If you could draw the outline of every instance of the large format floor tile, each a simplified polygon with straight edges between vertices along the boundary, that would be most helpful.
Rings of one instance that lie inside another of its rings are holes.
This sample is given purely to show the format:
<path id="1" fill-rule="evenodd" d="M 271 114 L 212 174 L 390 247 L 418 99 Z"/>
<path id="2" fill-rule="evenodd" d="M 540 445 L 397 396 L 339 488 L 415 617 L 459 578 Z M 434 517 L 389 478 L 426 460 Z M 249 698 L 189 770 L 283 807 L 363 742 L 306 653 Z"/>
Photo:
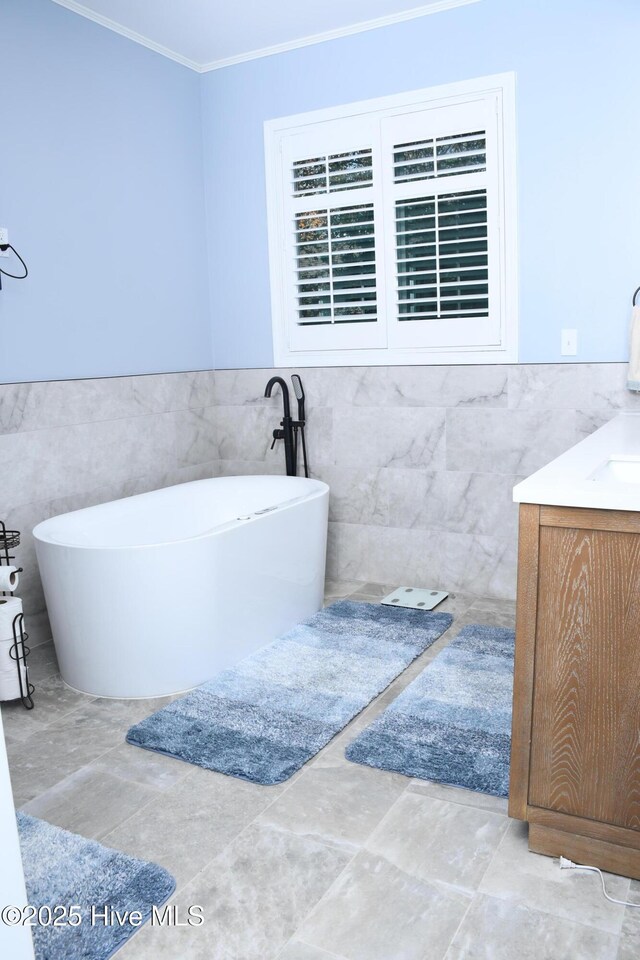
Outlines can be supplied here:
<path id="1" fill-rule="evenodd" d="M 470 891 L 476 890 L 508 826 L 506 818 L 499 814 L 437 799 L 415 793 L 405 793 L 396 803 L 366 843 L 366 848 L 408 874 L 421 880 L 436 881 Z"/>
<path id="2" fill-rule="evenodd" d="M 74 691 L 63 682 L 59 675 L 55 674 L 37 682 L 37 695 L 34 699 L 34 708 L 27 711 L 20 701 L 14 701 L 2 704 L 2 722 L 6 733 L 19 739 L 25 739 L 32 734 L 42 730 L 45 726 L 65 717 L 78 708 L 91 702 L 94 698 Z"/>
<path id="3" fill-rule="evenodd" d="M 618 943 L 618 938 L 595 927 L 557 918 L 529 908 L 515 906 L 507 901 L 477 894 L 472 906 L 460 927 L 446 955 L 446 960 L 566 960 L 615 960 Z"/>
<path id="4" fill-rule="evenodd" d="M 30 713 L 14 705 L 3 705 L 15 800 L 37 815 L 129 853 L 158 862 L 173 872 L 179 882 L 173 900 L 183 921 L 190 904 L 202 905 L 206 923 L 196 927 L 143 927 L 116 956 L 121 960 L 537 960 L 636 960 L 640 955 L 640 912 L 610 904 L 602 897 L 597 877 L 560 870 L 554 860 L 528 853 L 525 826 L 507 819 L 505 800 L 350 763 L 344 756 L 345 747 L 407 687 L 468 622 L 514 626 L 514 603 L 454 593 L 437 609 L 453 613 L 454 624 L 291 780 L 272 788 L 252 784 L 131 746 L 123 740 L 128 726 L 158 709 L 166 700 L 112 700 L 88 698 L 67 688 L 58 677 L 53 646 L 45 641 L 34 650 L 36 709 Z M 398 585 L 339 581 L 327 584 L 327 602 L 346 596 L 374 603 Z M 609 876 L 606 883 L 613 896 L 640 900 L 640 884 Z"/>
<path id="5" fill-rule="evenodd" d="M 25 740 L 9 741 L 7 745 L 14 796 L 26 800 L 34 798 L 113 747 L 118 738 L 118 729 L 108 718 L 90 710 L 92 704 L 74 711 L 63 718 L 45 727 Z"/>
<path id="6" fill-rule="evenodd" d="M 85 766 L 60 782 L 24 806 L 23 811 L 86 837 L 100 839 L 143 807 L 157 795 L 156 791 L 142 785 L 125 780 L 90 766 Z"/>
<path id="7" fill-rule="evenodd" d="M 158 796 L 106 836 L 104 842 L 134 856 L 160 863 L 174 875 L 180 885 L 188 882 L 219 853 L 276 798 L 280 788 L 267 788 L 200 768 L 192 768 L 188 776 Z"/>
<path id="8" fill-rule="evenodd" d="M 561 870 L 556 859 L 528 852 L 527 825 L 518 821 L 511 821 L 508 831 L 483 879 L 480 891 L 503 900 L 514 906 L 525 906 L 558 917 L 598 927 L 611 933 L 619 934 L 623 923 L 624 907 L 609 902 L 603 897 L 600 880 L 596 874 L 584 871 Z M 612 897 L 623 901 L 628 899 L 630 880 L 606 874 L 607 890 Z"/>
<path id="9" fill-rule="evenodd" d="M 630 907 L 626 908 L 620 939 L 617 960 L 636 960 L 640 954 L 640 881 L 631 881 L 628 899 L 631 903 L 638 904 L 636 908 Z"/>
<path id="10" fill-rule="evenodd" d="M 92 767 L 109 772 L 124 779 L 160 790 L 165 790 L 187 777 L 193 770 L 192 766 L 174 758 L 150 751 L 143 750 L 123 741 L 93 761 Z"/>
<path id="11" fill-rule="evenodd" d="M 182 888 L 174 900 L 182 905 L 197 904 L 203 907 L 205 922 L 201 928 L 145 929 L 140 932 L 138 942 L 121 951 L 122 960 L 262 960 L 273 960 L 291 937 L 300 923 L 344 869 L 351 855 L 345 850 L 270 827 L 254 824 L 248 828 L 186 886 Z"/>
<path id="12" fill-rule="evenodd" d="M 399 777 L 378 778 L 375 771 L 350 764 L 337 767 L 315 765 L 306 770 L 261 816 L 261 822 L 286 829 L 300 835 L 358 846 L 362 844 L 405 788 L 405 778 Z"/>
<path id="13" fill-rule="evenodd" d="M 298 931 L 300 938 L 309 943 L 343 956 L 348 960 L 422 960 L 440 960 L 445 954 L 451 940 L 470 903 L 470 895 L 465 891 L 419 878 L 374 853 L 364 851 L 359 853 L 319 905 Z"/>

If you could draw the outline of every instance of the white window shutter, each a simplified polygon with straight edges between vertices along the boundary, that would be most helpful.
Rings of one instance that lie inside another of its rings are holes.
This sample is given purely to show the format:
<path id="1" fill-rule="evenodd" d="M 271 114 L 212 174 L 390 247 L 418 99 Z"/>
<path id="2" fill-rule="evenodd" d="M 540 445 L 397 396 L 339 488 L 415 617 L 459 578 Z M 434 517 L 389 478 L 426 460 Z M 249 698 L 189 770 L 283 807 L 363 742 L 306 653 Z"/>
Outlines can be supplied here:
<path id="1" fill-rule="evenodd" d="M 267 122 L 265 130 L 268 185 L 269 231 L 275 357 L 277 365 L 510 362 L 517 358 L 514 76 L 507 74 Z"/>
<path id="2" fill-rule="evenodd" d="M 391 348 L 444 350 L 489 347 L 500 343 L 502 325 L 499 274 L 499 232 L 497 112 L 494 97 L 486 97 L 460 104 L 443 104 L 382 119 L 382 151 L 387 166 L 385 184 L 386 256 L 395 267 L 387 289 L 387 323 Z"/>
<path id="3" fill-rule="evenodd" d="M 377 133 L 368 122 L 342 123 L 325 124 L 285 139 L 282 146 L 284 228 L 283 232 L 286 326 L 290 351 L 372 349 L 386 346 L 386 327 L 380 320 L 380 301 L 384 302 L 384 282 L 380 279 L 382 254 L 381 193 L 374 153 L 379 151 Z"/>

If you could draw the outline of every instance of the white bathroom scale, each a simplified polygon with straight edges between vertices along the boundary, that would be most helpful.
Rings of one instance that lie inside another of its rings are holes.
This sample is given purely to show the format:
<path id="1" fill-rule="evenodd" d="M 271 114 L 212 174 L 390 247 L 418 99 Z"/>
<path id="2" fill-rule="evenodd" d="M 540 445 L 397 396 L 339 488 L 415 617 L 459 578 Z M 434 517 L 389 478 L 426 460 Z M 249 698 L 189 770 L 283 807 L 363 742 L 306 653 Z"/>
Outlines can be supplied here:
<path id="1" fill-rule="evenodd" d="M 402 586 L 383 598 L 380 602 L 386 605 L 404 607 L 428 611 L 433 609 L 448 596 L 447 592 L 424 588 L 406 587 Z"/>

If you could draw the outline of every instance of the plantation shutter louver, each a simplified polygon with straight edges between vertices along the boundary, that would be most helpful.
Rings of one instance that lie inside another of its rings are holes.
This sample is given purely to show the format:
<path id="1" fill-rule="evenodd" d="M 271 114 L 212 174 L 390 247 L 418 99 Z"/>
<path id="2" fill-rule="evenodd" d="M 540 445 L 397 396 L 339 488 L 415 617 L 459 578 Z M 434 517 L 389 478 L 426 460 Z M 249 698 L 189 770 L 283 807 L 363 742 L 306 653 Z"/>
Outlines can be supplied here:
<path id="1" fill-rule="evenodd" d="M 487 193 L 483 190 L 418 198 L 413 200 L 396 201 L 396 242 L 398 297 L 398 318 L 400 322 L 428 318 L 457 319 L 470 315 L 486 318 L 489 312 L 488 283 Z"/>
<path id="2" fill-rule="evenodd" d="M 497 262 L 499 244 L 496 170 L 497 166 L 496 113 L 491 100 L 480 99 L 475 102 L 442 106 L 433 110 L 417 111 L 383 120 L 383 150 L 388 151 L 390 168 L 386 215 L 387 231 L 386 243 L 387 269 L 393 264 L 393 281 L 388 285 L 387 314 L 390 345 L 399 347 L 470 348 L 499 342 L 501 331 L 498 279 L 493 260 Z"/>
<path id="3" fill-rule="evenodd" d="M 379 321 L 380 285 L 378 281 L 380 258 L 378 248 L 382 236 L 374 183 L 374 154 L 371 124 L 330 124 L 331 129 L 293 138 L 283 153 L 284 184 L 287 195 L 285 203 L 285 251 L 290 267 L 289 293 L 290 342 L 293 349 L 336 349 L 336 344 L 343 348 L 369 348 L 385 345 L 386 331 Z"/>

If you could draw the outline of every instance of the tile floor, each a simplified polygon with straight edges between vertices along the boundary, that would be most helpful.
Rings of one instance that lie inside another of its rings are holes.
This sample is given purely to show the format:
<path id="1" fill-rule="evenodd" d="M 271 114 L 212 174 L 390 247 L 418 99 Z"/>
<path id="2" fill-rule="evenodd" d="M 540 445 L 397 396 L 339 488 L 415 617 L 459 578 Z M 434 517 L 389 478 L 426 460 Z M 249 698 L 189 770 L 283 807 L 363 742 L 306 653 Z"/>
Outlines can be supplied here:
<path id="1" fill-rule="evenodd" d="M 178 886 L 173 901 L 183 912 L 193 903 L 204 907 L 203 927 L 142 928 L 117 955 L 118 960 L 526 960 L 636 960 L 640 955 L 640 912 L 607 903 L 594 875 L 561 872 L 554 860 L 528 853 L 525 826 L 506 817 L 506 801 L 351 764 L 344 758 L 344 746 L 406 686 L 467 622 L 513 625 L 514 603 L 457 595 L 438 608 L 454 613 L 454 625 L 295 777 L 283 785 L 263 787 L 210 772 L 125 744 L 125 729 L 157 708 L 160 701 L 107 701 L 75 694 L 60 681 L 52 645 L 32 627 L 32 678 L 37 685 L 36 708 L 28 714 L 20 706 L 4 705 L 3 714 L 16 806 L 68 829 L 165 866 L 176 876 Z M 327 583 L 327 602 L 344 597 L 375 601 L 391 589 L 383 584 Z M 613 897 L 640 900 L 640 883 L 609 876 L 607 885 Z"/>

